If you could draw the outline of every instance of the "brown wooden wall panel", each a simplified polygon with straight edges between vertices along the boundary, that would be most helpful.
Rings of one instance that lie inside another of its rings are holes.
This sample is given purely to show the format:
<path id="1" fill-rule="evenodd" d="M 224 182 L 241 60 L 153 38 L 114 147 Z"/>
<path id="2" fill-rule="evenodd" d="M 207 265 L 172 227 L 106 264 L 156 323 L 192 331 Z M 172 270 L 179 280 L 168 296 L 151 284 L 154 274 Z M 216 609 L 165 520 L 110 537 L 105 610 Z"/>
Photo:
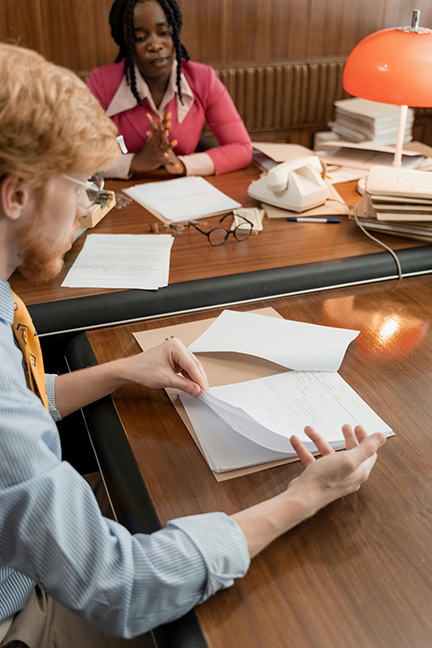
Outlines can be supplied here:
<path id="1" fill-rule="evenodd" d="M 41 9 L 40 0 L 22 0 L 18 1 L 10 0 L 0 0 L 0 40 L 6 40 L 17 43 L 23 46 L 31 48 L 45 54 L 46 31 L 41 18 Z"/>
<path id="2" fill-rule="evenodd" d="M 42 23 L 45 27 L 46 39 L 45 54 L 48 59 L 77 71 L 89 70 L 115 60 L 117 49 L 110 36 L 108 22 L 109 10 L 112 4 L 112 0 L 98 0 L 97 2 L 85 0 L 39 0 L 41 7 Z"/>
<path id="3" fill-rule="evenodd" d="M 383 28 L 399 26 L 411 25 L 411 20 L 412 12 L 415 8 L 421 10 L 420 25 L 423 27 L 432 28 L 432 5 L 430 0 L 391 0 L 386 2 L 386 10 L 383 21 Z"/>
<path id="4" fill-rule="evenodd" d="M 307 52 L 307 57 L 347 56 L 358 42 L 371 33 L 382 28 L 384 8 L 386 0 L 326 0 L 311 0 L 311 8 L 310 27 Z"/>
<path id="5" fill-rule="evenodd" d="M 257 139 L 286 140 L 310 145 L 313 132 L 326 128 L 327 121 L 332 118 L 334 100 L 343 97 L 342 74 L 346 58 L 355 45 L 368 34 L 385 27 L 409 24 L 413 8 L 422 10 L 421 25 L 432 27 L 432 3 L 427 0 L 284 0 L 179 0 L 184 20 L 182 39 L 192 59 L 213 65 L 230 92 L 252 135 Z M 49 59 L 77 71 L 84 79 L 94 67 L 113 62 L 118 50 L 111 38 L 107 17 L 113 0 L 0 0 L 0 40 L 13 40 L 40 52 Z M 423 111 L 416 127 L 425 142 L 432 143 L 431 111 Z"/>
<path id="6" fill-rule="evenodd" d="M 227 12 L 228 31 L 226 35 L 227 45 L 227 60 L 232 64 L 245 64 L 304 58 L 306 39 L 308 28 L 308 3 L 303 0 L 265 0 L 233 0 L 228 4 Z"/>
<path id="7" fill-rule="evenodd" d="M 183 25 L 181 35 L 181 39 L 187 49 L 191 59 L 212 64 L 219 61 L 226 61 L 227 40 L 222 36 L 230 29 L 226 22 L 226 0 L 220 0 L 211 2 L 207 0 L 177 0 L 183 15 Z"/>
<path id="8" fill-rule="evenodd" d="M 334 57 L 346 57 L 358 41 L 380 28 L 410 23 L 412 10 L 417 7 L 422 11 L 421 25 L 432 27 L 432 3 L 427 0 L 291 0 L 178 0 L 184 17 L 182 38 L 192 58 L 215 66 L 248 65 Z M 111 39 L 108 21 L 111 0 L 0 0 L 0 40 L 11 39 L 43 53 L 48 58 L 77 71 L 90 70 L 94 67 L 112 62 L 116 54 L 116 48 Z"/>

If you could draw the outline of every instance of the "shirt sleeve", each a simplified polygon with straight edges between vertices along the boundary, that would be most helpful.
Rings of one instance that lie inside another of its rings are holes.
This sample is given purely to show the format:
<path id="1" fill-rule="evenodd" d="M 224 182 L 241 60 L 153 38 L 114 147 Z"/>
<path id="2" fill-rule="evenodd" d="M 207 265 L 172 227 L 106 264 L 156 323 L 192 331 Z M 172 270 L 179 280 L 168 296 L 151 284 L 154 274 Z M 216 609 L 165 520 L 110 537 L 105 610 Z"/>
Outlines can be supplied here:
<path id="1" fill-rule="evenodd" d="M 238 525 L 224 513 L 210 513 L 171 521 L 166 528 L 151 534 L 131 534 L 121 525 L 102 516 L 91 488 L 69 464 L 59 459 L 59 441 L 56 428 L 51 418 L 35 396 L 22 386 L 0 374 L 0 436 L 3 442 L 0 459 L 0 561 L 32 579 L 53 597 L 104 632 L 115 636 L 132 637 L 179 617 L 219 589 L 230 586 L 236 578 L 245 574 L 250 564 L 246 541 Z"/>
<path id="2" fill-rule="evenodd" d="M 201 152 L 183 156 L 184 155 L 180 155 L 179 158 L 183 163 L 185 167 L 187 176 L 199 176 L 212 175 L 216 172 L 212 158 L 206 152 Z"/>
<path id="3" fill-rule="evenodd" d="M 124 179 L 128 179 L 131 177 L 131 173 L 130 169 L 134 153 L 128 153 L 120 156 L 115 164 L 111 167 L 105 171 L 105 177 L 111 178 Z"/>
<path id="4" fill-rule="evenodd" d="M 54 384 L 57 374 L 45 374 L 45 380 L 49 409 L 49 413 L 55 422 L 59 422 L 62 418 L 60 412 L 56 409 L 55 402 L 55 393 Z"/>
<path id="5" fill-rule="evenodd" d="M 250 137 L 242 120 L 227 89 L 217 77 L 215 72 L 211 69 L 206 95 L 207 99 L 206 112 L 206 120 L 220 146 L 210 149 L 206 153 L 213 161 L 216 175 L 232 171 L 246 167 L 252 160 L 252 146 Z"/>

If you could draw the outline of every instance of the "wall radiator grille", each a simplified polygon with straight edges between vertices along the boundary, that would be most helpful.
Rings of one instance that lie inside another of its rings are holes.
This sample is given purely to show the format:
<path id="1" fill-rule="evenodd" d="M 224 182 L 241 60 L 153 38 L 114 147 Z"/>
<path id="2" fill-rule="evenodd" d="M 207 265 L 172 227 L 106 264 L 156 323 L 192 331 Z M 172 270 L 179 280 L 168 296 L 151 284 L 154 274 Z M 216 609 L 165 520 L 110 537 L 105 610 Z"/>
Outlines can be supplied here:
<path id="1" fill-rule="evenodd" d="M 217 69 L 216 72 L 229 91 L 247 127 L 250 132 L 307 127 L 327 123 L 333 116 L 333 101 L 345 97 L 342 85 L 342 76 L 345 60 L 326 62 L 291 63 L 274 65 Z"/>

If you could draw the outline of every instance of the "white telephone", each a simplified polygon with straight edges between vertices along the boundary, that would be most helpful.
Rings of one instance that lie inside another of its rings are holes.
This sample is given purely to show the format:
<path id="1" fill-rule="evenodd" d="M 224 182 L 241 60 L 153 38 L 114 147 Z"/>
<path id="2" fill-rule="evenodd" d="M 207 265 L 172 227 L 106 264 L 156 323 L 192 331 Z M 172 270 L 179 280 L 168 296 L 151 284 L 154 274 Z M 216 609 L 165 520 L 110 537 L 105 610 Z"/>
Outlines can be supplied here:
<path id="1" fill-rule="evenodd" d="M 317 156 L 311 155 L 281 163 L 273 168 L 264 176 L 258 180 L 251 183 L 248 189 L 248 195 L 261 202 L 284 209 L 300 212 L 316 207 L 324 203 L 329 196 L 329 189 L 322 177 L 323 168 Z"/>

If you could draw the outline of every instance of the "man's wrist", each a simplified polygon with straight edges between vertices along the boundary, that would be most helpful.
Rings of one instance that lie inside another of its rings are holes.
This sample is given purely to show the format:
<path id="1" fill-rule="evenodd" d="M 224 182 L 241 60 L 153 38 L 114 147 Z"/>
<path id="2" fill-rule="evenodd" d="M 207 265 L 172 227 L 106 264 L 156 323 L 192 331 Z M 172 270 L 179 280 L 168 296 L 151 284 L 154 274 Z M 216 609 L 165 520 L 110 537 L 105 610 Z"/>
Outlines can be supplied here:
<path id="1" fill-rule="evenodd" d="M 314 514 L 319 509 L 314 505 L 315 495 L 309 491 L 309 486 L 304 484 L 298 485 L 293 484 L 293 487 L 268 500 L 262 502 L 250 508 L 231 515 L 240 527 L 246 538 L 251 558 L 274 540 Z"/>
<path id="2" fill-rule="evenodd" d="M 279 535 L 285 533 L 313 515 L 318 510 L 314 502 L 315 498 L 309 488 L 302 485 L 294 485 L 274 498 L 274 507 L 275 511 L 274 520 L 278 527 Z"/>

